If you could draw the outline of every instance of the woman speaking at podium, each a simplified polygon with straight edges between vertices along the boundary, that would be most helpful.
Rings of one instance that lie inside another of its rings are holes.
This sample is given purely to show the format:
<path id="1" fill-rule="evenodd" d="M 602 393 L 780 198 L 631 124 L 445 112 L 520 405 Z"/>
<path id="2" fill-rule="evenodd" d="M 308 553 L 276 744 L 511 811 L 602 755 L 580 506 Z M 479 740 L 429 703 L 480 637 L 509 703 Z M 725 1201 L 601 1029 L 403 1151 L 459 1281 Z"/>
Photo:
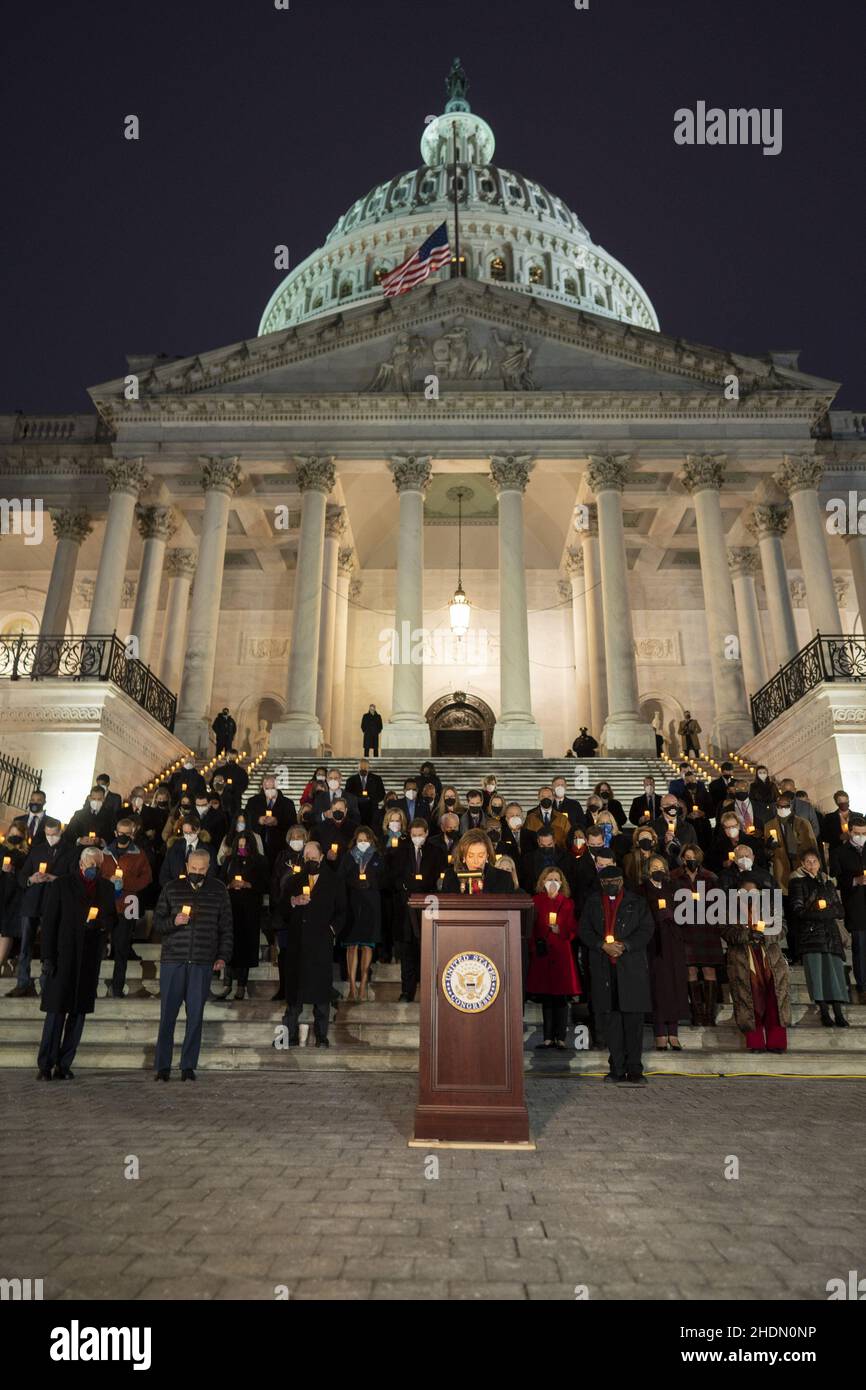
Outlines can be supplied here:
<path id="1" fill-rule="evenodd" d="M 496 868 L 493 845 L 487 833 L 478 828 L 466 832 L 459 841 L 453 853 L 453 864 L 447 867 L 442 880 L 442 893 L 466 893 L 510 894 L 515 891 L 511 875 L 507 871 Z"/>

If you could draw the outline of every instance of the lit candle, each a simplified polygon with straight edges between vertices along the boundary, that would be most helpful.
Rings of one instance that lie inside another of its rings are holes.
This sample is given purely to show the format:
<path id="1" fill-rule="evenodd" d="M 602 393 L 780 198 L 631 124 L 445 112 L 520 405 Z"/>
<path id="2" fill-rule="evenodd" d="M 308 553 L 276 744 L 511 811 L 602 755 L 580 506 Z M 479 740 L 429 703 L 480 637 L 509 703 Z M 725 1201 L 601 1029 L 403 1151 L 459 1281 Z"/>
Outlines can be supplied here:
<path id="1" fill-rule="evenodd" d="M 735 851 L 729 851 L 728 856 L 729 860 L 734 860 L 735 856 Z"/>
<path id="2" fill-rule="evenodd" d="M 826 899 L 820 898 L 817 905 L 819 909 L 825 909 L 827 905 Z"/>
<path id="3" fill-rule="evenodd" d="M 339 847 L 337 842 L 335 842 L 331 844 L 331 851 L 336 853 L 338 851 L 338 847 Z"/>
<path id="4" fill-rule="evenodd" d="M 116 881 L 122 881 L 123 877 L 123 870 L 119 867 L 115 870 L 114 877 Z M 45 870 L 41 868 L 41 872 Z"/>
<path id="5" fill-rule="evenodd" d="M 187 789 L 187 783 L 182 783 L 181 786 L 181 790 L 185 792 Z"/>
<path id="6" fill-rule="evenodd" d="M 88 912 L 87 918 L 87 922 L 92 922 L 96 920 L 98 916 L 99 910 L 97 907 L 91 907 Z"/>
<path id="7" fill-rule="evenodd" d="M 234 882 L 237 883 L 241 883 L 243 880 L 241 875 L 235 875 L 234 878 Z"/>
<path id="8" fill-rule="evenodd" d="M 366 872 L 360 870 L 359 875 L 359 881 L 366 881 L 366 876 L 367 878 Z"/>
<path id="9" fill-rule="evenodd" d="M 311 890 L 309 884 L 303 884 L 302 887 L 302 892 L 304 896 L 309 896 Z"/>
<path id="10" fill-rule="evenodd" d="M 614 942 L 615 938 L 612 933 L 605 936 L 605 943 L 610 944 Z"/>
<path id="11" fill-rule="evenodd" d="M 557 922 L 557 913 L 554 911 L 549 913 L 549 925 L 554 926 Z"/>
<path id="12" fill-rule="evenodd" d="M 38 872 L 41 874 L 45 874 L 47 871 L 47 862 L 41 862 L 38 867 Z"/>
<path id="13" fill-rule="evenodd" d="M 187 916 L 191 915 L 191 911 L 192 909 L 191 905 L 183 905 L 181 909 L 182 914 Z"/>
<path id="14" fill-rule="evenodd" d="M 416 881 L 422 881 L 424 876 L 420 873 L 416 873 L 415 876 Z"/>
<path id="15" fill-rule="evenodd" d="M 301 865 L 299 864 L 292 865 L 294 873 L 299 873 L 301 870 Z"/>
<path id="16" fill-rule="evenodd" d="M 363 789 L 361 795 L 362 793 L 362 797 L 367 797 L 369 794 L 367 790 Z"/>
<path id="17" fill-rule="evenodd" d="M 666 899 L 661 897 L 658 900 L 658 905 L 660 909 L 666 909 Z"/>
<path id="18" fill-rule="evenodd" d="M 396 848 L 398 844 L 398 837 L 391 837 L 391 847 Z"/>
<path id="19" fill-rule="evenodd" d="M 693 891 L 692 896 L 693 900 L 697 901 L 698 899 L 699 901 L 699 892 L 695 891 Z"/>
<path id="20" fill-rule="evenodd" d="M 89 831 L 89 837 L 91 840 L 96 838 L 95 832 L 91 831 L 90 833 Z"/>
<path id="21" fill-rule="evenodd" d="M 450 865 L 452 863 L 453 855 L 449 853 L 447 857 L 447 861 Z"/>
<path id="22" fill-rule="evenodd" d="M 848 824 L 847 820 L 841 820 L 841 828 L 844 834 L 848 832 Z"/>
<path id="23" fill-rule="evenodd" d="M 762 921 L 758 921 L 755 925 L 757 932 L 763 933 L 765 929 L 765 923 Z"/>
<path id="24" fill-rule="evenodd" d="M 10 868 L 11 864 L 11 857 L 6 855 L 3 859 L 2 866 L 4 870 Z"/>

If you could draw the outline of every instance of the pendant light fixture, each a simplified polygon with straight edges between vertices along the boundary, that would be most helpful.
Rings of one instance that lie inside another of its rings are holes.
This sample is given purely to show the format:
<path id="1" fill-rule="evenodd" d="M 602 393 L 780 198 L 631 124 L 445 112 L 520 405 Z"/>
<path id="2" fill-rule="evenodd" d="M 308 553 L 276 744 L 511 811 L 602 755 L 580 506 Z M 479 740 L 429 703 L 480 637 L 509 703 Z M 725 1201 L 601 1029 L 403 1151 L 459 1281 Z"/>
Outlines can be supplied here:
<path id="1" fill-rule="evenodd" d="M 469 627 L 471 616 L 471 606 L 462 586 L 462 504 L 464 499 L 469 500 L 474 496 L 473 489 L 460 486 L 448 490 L 447 497 L 458 502 L 458 581 L 456 590 L 449 606 L 451 632 L 458 636 L 465 634 Z"/>

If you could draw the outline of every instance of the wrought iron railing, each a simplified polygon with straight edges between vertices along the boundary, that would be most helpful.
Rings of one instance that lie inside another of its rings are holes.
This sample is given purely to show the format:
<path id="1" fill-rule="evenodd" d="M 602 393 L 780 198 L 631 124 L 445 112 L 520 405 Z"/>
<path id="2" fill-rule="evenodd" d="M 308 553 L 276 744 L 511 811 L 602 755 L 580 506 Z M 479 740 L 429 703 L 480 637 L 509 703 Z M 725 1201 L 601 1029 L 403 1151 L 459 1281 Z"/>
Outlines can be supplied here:
<path id="1" fill-rule="evenodd" d="M 117 636 L 66 636 L 21 635 L 0 637 L 0 678 L 41 680 L 54 679 L 81 681 L 110 681 L 169 731 L 173 731 L 176 715 L 177 697 L 139 660 L 128 656 L 126 646 Z"/>
<path id="2" fill-rule="evenodd" d="M 28 805 L 32 792 L 40 788 L 42 772 L 21 761 L 0 752 L 0 802 L 8 806 L 24 808 Z"/>
<path id="3" fill-rule="evenodd" d="M 842 635 L 826 636 L 819 633 L 750 698 L 754 732 L 758 733 L 815 687 L 824 682 L 845 682 L 858 683 L 866 681 L 866 637 L 859 635 Z"/>

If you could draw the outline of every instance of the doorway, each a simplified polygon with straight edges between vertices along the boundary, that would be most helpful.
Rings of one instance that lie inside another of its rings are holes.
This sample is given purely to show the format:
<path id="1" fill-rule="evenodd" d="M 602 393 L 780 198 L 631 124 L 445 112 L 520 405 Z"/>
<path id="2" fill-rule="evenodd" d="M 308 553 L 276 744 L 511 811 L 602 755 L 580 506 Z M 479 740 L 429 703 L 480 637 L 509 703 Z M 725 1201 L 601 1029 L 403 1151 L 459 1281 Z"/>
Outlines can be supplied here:
<path id="1" fill-rule="evenodd" d="M 432 756 L 491 756 L 495 718 L 492 708 L 478 697 L 458 690 L 435 701 L 427 711 L 426 718 L 430 728 Z"/>

